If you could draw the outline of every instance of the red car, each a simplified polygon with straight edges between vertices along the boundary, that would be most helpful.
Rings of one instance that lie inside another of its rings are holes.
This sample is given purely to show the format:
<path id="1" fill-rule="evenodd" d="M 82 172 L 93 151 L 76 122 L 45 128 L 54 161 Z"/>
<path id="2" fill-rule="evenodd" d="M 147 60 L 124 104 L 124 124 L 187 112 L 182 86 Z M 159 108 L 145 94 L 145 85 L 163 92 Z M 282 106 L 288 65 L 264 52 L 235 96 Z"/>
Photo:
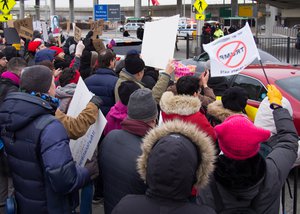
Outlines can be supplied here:
<path id="1" fill-rule="evenodd" d="M 273 65 L 269 64 L 264 67 L 269 80 L 270 84 L 273 84 L 281 91 L 282 95 L 290 101 L 293 111 L 294 123 L 299 135 L 300 133 L 300 68 L 294 67 L 290 65 Z M 237 75 L 229 76 L 229 86 L 239 86 L 245 89 L 249 94 L 247 114 L 252 119 L 254 119 L 257 109 L 261 102 L 267 94 L 267 81 L 265 77 L 262 69 L 260 65 L 251 65 Z"/>

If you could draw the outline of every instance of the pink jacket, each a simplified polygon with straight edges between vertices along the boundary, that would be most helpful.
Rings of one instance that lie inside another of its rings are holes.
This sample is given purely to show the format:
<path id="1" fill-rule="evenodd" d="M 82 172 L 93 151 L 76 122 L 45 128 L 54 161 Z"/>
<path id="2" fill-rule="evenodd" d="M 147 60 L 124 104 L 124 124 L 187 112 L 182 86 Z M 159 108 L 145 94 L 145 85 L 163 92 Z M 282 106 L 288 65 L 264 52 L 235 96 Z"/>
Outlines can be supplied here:
<path id="1" fill-rule="evenodd" d="M 106 117 L 107 121 L 106 127 L 105 128 L 103 134 L 106 135 L 111 131 L 115 129 L 121 129 L 121 125 L 120 124 L 127 116 L 127 106 L 126 106 L 119 101 L 111 108 Z"/>

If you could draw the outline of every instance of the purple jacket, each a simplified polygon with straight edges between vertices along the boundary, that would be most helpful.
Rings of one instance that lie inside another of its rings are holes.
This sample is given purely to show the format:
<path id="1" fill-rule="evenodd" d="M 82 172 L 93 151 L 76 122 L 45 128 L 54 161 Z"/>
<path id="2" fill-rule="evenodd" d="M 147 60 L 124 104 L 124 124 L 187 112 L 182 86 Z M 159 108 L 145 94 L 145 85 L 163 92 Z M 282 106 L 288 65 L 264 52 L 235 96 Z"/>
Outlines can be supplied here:
<path id="1" fill-rule="evenodd" d="M 119 101 L 111 108 L 106 117 L 107 121 L 107 123 L 103 133 L 105 136 L 111 131 L 115 129 L 121 129 L 121 125 L 120 124 L 127 116 L 127 106 L 126 106 Z"/>

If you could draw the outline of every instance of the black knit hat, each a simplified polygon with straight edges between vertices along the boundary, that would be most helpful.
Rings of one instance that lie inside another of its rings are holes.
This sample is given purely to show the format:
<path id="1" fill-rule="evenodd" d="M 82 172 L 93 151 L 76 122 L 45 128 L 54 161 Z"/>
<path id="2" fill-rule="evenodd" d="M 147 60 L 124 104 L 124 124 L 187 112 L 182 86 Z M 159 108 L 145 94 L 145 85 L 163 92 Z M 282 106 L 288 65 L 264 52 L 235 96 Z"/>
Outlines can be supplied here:
<path id="1" fill-rule="evenodd" d="M 129 101 L 130 95 L 135 91 L 141 88 L 140 87 L 140 86 L 134 82 L 132 81 L 126 81 L 122 82 L 118 89 L 119 96 L 122 103 L 123 104 L 127 106 L 127 105 Z"/>
<path id="2" fill-rule="evenodd" d="M 28 93 L 35 92 L 44 93 L 48 93 L 49 90 L 51 85 L 53 76 L 52 72 L 48 67 L 41 65 L 34 65 L 36 66 L 31 66 L 24 69 L 22 72 L 20 80 L 20 89 L 23 90 Z"/>
<path id="3" fill-rule="evenodd" d="M 225 91 L 223 96 L 222 97 L 222 101 L 224 108 L 229 109 L 233 111 L 240 112 L 246 107 L 248 96 L 248 94 L 246 90 L 240 87 L 236 86 L 230 88 Z"/>
<path id="4" fill-rule="evenodd" d="M 144 69 L 145 65 L 144 61 L 137 55 L 127 55 L 125 59 L 125 67 L 126 71 L 132 74 L 137 74 L 137 73 L 142 71 Z"/>
<path id="5" fill-rule="evenodd" d="M 150 89 L 144 88 L 143 89 L 139 89 L 133 92 L 130 97 L 129 99 L 128 106 L 128 118 L 130 119 L 148 122 L 152 120 L 156 119 L 158 114 L 157 105 L 152 95 L 152 91 Z"/>

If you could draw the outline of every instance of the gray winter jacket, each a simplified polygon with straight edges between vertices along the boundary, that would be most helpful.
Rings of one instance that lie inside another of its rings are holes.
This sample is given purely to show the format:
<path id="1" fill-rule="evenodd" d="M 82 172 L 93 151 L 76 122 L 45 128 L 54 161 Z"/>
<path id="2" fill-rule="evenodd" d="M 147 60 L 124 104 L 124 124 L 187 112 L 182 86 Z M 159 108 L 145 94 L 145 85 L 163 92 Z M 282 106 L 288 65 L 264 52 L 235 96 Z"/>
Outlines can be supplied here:
<path id="1" fill-rule="evenodd" d="M 262 169 L 261 178 L 251 186 L 246 188 L 235 188 L 233 183 L 231 187 L 225 186 L 216 180 L 212 181 L 208 186 L 201 190 L 200 195 L 197 196 L 197 204 L 206 205 L 216 209 L 215 199 L 212 193 L 212 182 L 216 182 L 217 188 L 221 196 L 224 208 L 245 207 L 249 207 L 252 202 L 251 208 L 260 214 L 274 214 L 279 212 L 280 196 L 280 191 L 297 156 L 298 142 L 298 135 L 288 110 L 281 108 L 273 111 L 274 119 L 278 134 L 277 143 L 273 148 L 272 152 L 265 158 L 267 159 L 259 158 L 260 162 L 258 168 Z M 231 173 L 235 173 L 232 170 Z"/>

